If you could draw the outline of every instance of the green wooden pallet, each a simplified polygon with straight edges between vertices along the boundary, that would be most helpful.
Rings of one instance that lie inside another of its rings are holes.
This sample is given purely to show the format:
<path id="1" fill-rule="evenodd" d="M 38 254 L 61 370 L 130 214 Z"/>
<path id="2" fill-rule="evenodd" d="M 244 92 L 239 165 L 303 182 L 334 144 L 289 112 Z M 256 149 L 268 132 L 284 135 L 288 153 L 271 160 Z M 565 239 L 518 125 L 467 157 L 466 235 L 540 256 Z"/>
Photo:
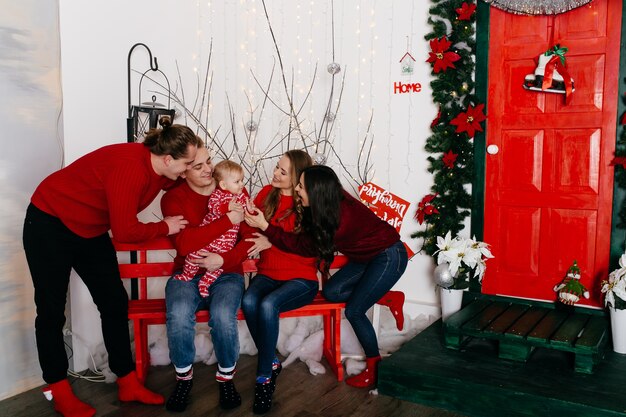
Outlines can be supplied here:
<path id="1" fill-rule="evenodd" d="M 504 297 L 492 297 L 480 296 L 476 298 L 471 297 L 460 311 L 450 316 L 443 327 L 445 347 L 459 350 L 469 338 L 475 337 L 495 340 L 498 344 L 498 356 L 503 359 L 525 362 L 536 348 L 545 348 L 574 353 L 575 359 L 575 371 L 583 373 L 592 374 L 594 366 L 602 359 L 609 337 L 609 319 L 601 312 L 582 308 L 560 309 L 551 304 Z"/>

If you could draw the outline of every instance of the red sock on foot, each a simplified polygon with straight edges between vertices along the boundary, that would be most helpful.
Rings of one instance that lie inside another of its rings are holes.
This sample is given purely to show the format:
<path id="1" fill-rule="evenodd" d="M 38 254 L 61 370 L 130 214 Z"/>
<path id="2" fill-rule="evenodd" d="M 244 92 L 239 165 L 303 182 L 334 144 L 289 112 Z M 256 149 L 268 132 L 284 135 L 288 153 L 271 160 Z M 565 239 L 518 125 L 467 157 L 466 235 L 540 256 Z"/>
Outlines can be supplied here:
<path id="1" fill-rule="evenodd" d="M 354 387 L 361 388 L 372 388 L 376 386 L 377 380 L 377 370 L 378 364 L 381 360 L 381 356 L 371 357 L 366 358 L 366 367 L 364 371 L 359 374 L 346 379 L 346 384 Z"/>
<path id="2" fill-rule="evenodd" d="M 54 409 L 64 417 L 91 417 L 95 415 L 96 411 L 93 407 L 83 402 L 75 396 L 67 379 L 64 379 L 60 381 L 52 384 L 49 384 L 47 389 L 44 389 L 44 393 L 50 391 L 54 405 Z"/>
<path id="3" fill-rule="evenodd" d="M 385 305 L 389 307 L 396 321 L 396 325 L 399 331 L 403 329 L 404 320 L 403 307 L 405 299 L 405 294 L 400 291 L 389 291 L 376 303 L 378 304 Z"/>
<path id="4" fill-rule="evenodd" d="M 117 379 L 118 389 L 118 396 L 120 400 L 126 402 L 135 401 L 146 404 L 159 405 L 164 403 L 164 397 L 161 395 L 153 392 L 144 387 L 137 377 L 136 371 L 132 371 L 127 375 Z"/>

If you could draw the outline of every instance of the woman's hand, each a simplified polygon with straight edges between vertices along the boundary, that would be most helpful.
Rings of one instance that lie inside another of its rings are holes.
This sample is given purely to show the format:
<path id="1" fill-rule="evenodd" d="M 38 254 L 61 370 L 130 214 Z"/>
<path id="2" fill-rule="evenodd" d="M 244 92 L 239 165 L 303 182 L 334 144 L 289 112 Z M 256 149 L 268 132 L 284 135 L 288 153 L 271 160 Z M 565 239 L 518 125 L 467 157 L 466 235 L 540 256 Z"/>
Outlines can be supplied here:
<path id="1" fill-rule="evenodd" d="M 186 227 L 188 221 L 184 219 L 183 215 L 179 215 L 175 216 L 164 217 L 163 221 L 165 221 L 168 226 L 168 235 L 176 234 Z"/>
<path id="2" fill-rule="evenodd" d="M 253 242 L 253 245 L 247 250 L 248 256 L 255 256 L 265 249 L 269 249 L 272 245 L 269 241 L 268 238 L 260 233 L 254 233 L 255 238 L 248 238 L 244 240 L 248 242 Z"/>
<path id="3" fill-rule="evenodd" d="M 211 272 L 221 268 L 224 262 L 223 258 L 218 254 L 212 253 L 205 250 L 201 250 L 197 253 L 203 258 L 195 259 L 189 259 L 189 261 L 201 267 L 206 269 Z"/>
<path id="4" fill-rule="evenodd" d="M 248 205 L 244 214 L 244 219 L 249 226 L 261 229 L 262 231 L 266 230 L 269 225 L 263 214 L 257 207 Z"/>

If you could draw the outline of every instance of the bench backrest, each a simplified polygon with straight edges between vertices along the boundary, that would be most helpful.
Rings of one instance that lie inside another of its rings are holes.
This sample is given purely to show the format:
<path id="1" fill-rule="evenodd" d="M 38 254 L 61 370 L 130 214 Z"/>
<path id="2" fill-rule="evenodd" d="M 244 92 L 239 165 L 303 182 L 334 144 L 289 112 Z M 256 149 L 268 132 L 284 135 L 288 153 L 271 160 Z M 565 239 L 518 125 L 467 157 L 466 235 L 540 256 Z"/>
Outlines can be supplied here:
<path id="1" fill-rule="evenodd" d="M 149 299 L 148 294 L 148 280 L 151 278 L 169 278 L 174 273 L 174 264 L 175 250 L 173 244 L 169 238 L 164 237 L 136 243 L 122 243 L 113 239 L 113 243 L 117 252 L 124 252 L 135 253 L 136 258 L 135 262 L 125 262 L 119 263 L 119 267 L 121 278 L 126 279 L 136 279 L 138 283 L 138 299 L 142 300 Z M 338 269 L 347 264 L 347 258 L 342 255 L 337 255 L 331 265 L 331 270 Z M 254 259 L 243 263 L 243 273 L 252 273 L 256 272 L 256 260 Z M 158 252 L 169 252 L 168 257 L 172 259 L 168 261 L 157 260 L 156 258 L 163 258 L 163 255 L 157 256 Z"/>

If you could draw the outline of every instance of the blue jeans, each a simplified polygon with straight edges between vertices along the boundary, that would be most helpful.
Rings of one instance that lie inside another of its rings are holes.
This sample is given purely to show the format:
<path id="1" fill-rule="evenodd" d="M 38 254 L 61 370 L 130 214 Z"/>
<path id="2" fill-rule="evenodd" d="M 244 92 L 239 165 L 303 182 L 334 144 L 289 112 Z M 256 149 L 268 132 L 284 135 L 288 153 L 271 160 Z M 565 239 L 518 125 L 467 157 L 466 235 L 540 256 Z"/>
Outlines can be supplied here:
<path id="1" fill-rule="evenodd" d="M 166 325 L 170 358 L 175 367 L 183 368 L 193 364 L 195 356 L 195 313 L 199 310 L 208 308 L 210 315 L 209 326 L 215 353 L 220 367 L 229 368 L 235 366 L 239 355 L 239 346 L 237 313 L 240 306 L 244 290 L 244 279 L 242 275 L 235 273 L 224 273 L 209 288 L 209 297 L 205 298 L 200 296 L 198 284 L 202 275 L 198 275 L 192 280 L 187 282 L 170 278 L 165 287 L 166 307 Z"/>
<path id="2" fill-rule="evenodd" d="M 402 242 L 398 241 L 375 257 L 367 263 L 360 263 L 350 262 L 334 274 L 324 285 L 323 294 L 328 301 L 335 302 L 346 302 L 345 315 L 352 327 L 367 357 L 374 357 L 379 356 L 378 345 L 374 328 L 365 313 L 390 290 L 400 278 L 406 268 L 408 260 L 407 252 Z"/>
<path id="3" fill-rule="evenodd" d="M 279 331 L 279 313 L 295 309 L 311 303 L 317 294 L 319 286 L 317 281 L 297 278 L 286 281 L 274 280 L 264 275 L 257 274 L 250 284 L 243 297 L 242 307 L 246 320 L 247 325 L 258 350 L 258 357 L 257 376 L 271 377 L 272 371 L 272 364 L 275 354 Z"/>

